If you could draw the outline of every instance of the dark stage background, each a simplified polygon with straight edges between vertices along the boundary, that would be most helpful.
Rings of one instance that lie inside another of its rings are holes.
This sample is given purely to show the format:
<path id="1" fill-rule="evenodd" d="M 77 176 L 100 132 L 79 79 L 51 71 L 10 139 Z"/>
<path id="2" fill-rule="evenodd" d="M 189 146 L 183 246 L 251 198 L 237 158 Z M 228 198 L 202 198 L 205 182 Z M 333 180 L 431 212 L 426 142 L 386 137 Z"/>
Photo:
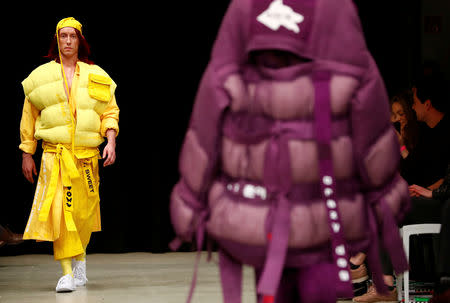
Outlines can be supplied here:
<path id="1" fill-rule="evenodd" d="M 87 6 L 83 8 L 75 7 L 58 9 L 59 5 L 50 10 L 37 7 L 14 5 L 0 21 L 1 33 L 2 80 L 1 84 L 2 166 L 3 179 L 1 183 L 0 224 L 9 226 L 13 231 L 21 233 L 25 227 L 31 207 L 35 186 L 28 183 L 22 175 L 19 131 L 19 126 L 24 97 L 21 82 L 34 68 L 46 61 L 43 57 L 46 53 L 57 22 L 64 17 L 73 16 L 83 24 L 84 34 L 91 46 L 93 61 L 106 70 L 118 85 L 116 96 L 121 111 L 116 164 L 101 170 L 101 205 L 103 232 L 94 234 L 87 253 L 144 251 L 157 253 L 169 251 L 167 245 L 174 236 L 168 213 L 170 192 L 178 177 L 178 155 L 187 125 L 199 81 L 209 59 L 209 54 L 228 1 L 166 1 L 137 6 L 123 1 L 106 10 Z M 420 28 L 420 0 L 400 1 L 376 1 L 358 0 L 358 5 L 368 45 L 379 66 L 391 95 L 410 84 L 413 72 L 419 68 L 421 61 Z M 18 246 L 7 246 L 0 249 L 0 255 L 53 252 L 50 244 L 28 241 Z M 34 160 L 39 164 L 39 151 Z"/>

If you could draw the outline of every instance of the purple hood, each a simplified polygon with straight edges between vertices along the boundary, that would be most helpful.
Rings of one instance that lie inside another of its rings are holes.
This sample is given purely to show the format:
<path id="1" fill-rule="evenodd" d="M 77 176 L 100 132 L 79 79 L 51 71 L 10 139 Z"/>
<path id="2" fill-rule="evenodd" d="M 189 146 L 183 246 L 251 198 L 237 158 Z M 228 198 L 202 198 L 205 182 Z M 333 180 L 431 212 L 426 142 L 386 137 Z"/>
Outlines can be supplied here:
<path id="1" fill-rule="evenodd" d="M 360 21 L 355 6 L 351 0 L 336 1 L 332 0 L 306 0 L 302 1 L 292 0 L 275 1 L 265 0 L 257 1 L 244 0 L 240 1 L 232 1 L 225 17 L 212 53 L 211 63 L 218 66 L 231 65 L 241 66 L 247 63 L 249 51 L 268 49 L 277 49 L 291 52 L 299 56 L 318 61 L 338 63 L 364 69 L 368 67 L 367 50 Z M 276 30 L 265 24 L 261 12 L 267 12 L 267 23 L 272 22 L 276 25 L 284 23 L 288 26 L 280 25 Z M 301 22 L 282 22 L 286 19 L 293 19 L 292 14 L 297 14 L 301 16 Z M 289 6 L 293 12 L 289 12 L 288 8 L 279 10 L 279 7 Z M 289 24 L 296 26 L 299 30 L 288 28 Z M 275 9 L 269 9 L 273 4 Z M 270 17 L 278 14 L 278 17 Z"/>

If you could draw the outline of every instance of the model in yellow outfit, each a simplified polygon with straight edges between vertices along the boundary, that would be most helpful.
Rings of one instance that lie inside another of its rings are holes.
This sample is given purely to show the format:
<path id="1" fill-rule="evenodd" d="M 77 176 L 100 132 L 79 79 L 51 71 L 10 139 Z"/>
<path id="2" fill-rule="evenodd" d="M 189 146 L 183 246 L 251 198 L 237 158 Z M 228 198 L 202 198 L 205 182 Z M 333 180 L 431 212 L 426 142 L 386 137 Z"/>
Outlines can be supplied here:
<path id="1" fill-rule="evenodd" d="M 86 249 L 92 232 L 101 230 L 98 187 L 99 188 L 98 160 L 101 156 L 98 147 L 106 137 L 108 141 L 103 151 L 104 166 L 115 163 L 115 138 L 118 133 L 118 122 L 119 110 L 114 96 L 116 84 L 101 67 L 78 60 L 80 40 L 84 38 L 81 33 L 81 24 L 73 18 L 65 18 L 58 23 L 55 37 L 58 47 L 58 55 L 55 60 L 37 67 L 22 83 L 25 94 L 25 99 L 20 127 L 21 143 L 19 147 L 23 152 L 22 168 L 26 179 L 33 183 L 33 175 L 37 175 L 36 168 L 32 155 L 36 152 L 37 140 L 42 140 L 43 152 L 33 205 L 23 238 L 53 242 L 55 260 L 60 260 L 64 275 L 58 282 L 56 290 L 60 292 L 74 290 L 76 286 L 84 285 L 86 281 Z M 72 259 L 76 259 L 73 272 L 71 266 Z"/>

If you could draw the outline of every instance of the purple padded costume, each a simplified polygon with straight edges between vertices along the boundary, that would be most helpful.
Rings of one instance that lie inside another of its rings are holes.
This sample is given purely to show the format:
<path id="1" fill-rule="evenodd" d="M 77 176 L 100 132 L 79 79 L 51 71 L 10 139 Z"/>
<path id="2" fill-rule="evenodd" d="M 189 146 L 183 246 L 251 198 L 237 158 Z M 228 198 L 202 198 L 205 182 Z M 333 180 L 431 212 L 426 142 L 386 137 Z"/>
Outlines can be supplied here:
<path id="1" fill-rule="evenodd" d="M 386 90 L 375 63 L 367 49 L 356 9 L 351 0 L 232 0 L 223 21 L 213 48 L 211 59 L 199 86 L 192 115 L 180 156 L 180 180 L 172 192 L 170 209 L 172 222 L 179 240 L 191 241 L 196 237 L 198 248 L 202 248 L 205 235 L 219 245 L 221 279 L 225 303 L 241 302 L 242 263 L 255 267 L 259 300 L 266 302 L 336 302 L 336 298 L 353 296 L 348 260 L 351 255 L 361 251 L 367 252 L 367 260 L 379 291 L 385 291 L 378 253 L 381 245 L 389 252 L 395 270 L 400 273 L 408 268 L 396 224 L 409 208 L 408 184 L 398 175 L 399 143 L 389 120 L 390 115 Z M 274 67 L 255 63 L 251 54 L 268 50 L 281 51 L 297 58 L 308 58 L 305 62 Z"/>

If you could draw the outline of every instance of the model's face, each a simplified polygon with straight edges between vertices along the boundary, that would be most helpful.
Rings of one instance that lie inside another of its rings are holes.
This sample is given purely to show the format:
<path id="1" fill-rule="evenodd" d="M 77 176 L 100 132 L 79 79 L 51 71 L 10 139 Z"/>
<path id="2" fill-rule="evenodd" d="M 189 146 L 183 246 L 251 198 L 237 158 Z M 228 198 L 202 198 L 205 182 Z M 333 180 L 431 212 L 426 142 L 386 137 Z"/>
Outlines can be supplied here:
<path id="1" fill-rule="evenodd" d="M 61 54 L 66 57 L 71 57 L 76 56 L 78 55 L 79 41 L 77 34 L 74 28 L 70 27 L 66 27 L 59 30 L 59 42 Z"/>
<path id="2" fill-rule="evenodd" d="M 430 102 L 428 101 L 422 103 L 417 96 L 415 89 L 414 91 L 414 102 L 412 107 L 415 112 L 416 112 L 417 120 L 422 121 L 424 121 L 426 112 L 427 110 L 427 102 Z"/>
<path id="3" fill-rule="evenodd" d="M 391 122 L 400 122 L 401 127 L 403 128 L 407 123 L 406 115 L 404 110 L 402 106 L 399 102 L 395 102 L 392 104 L 391 113 Z"/>

